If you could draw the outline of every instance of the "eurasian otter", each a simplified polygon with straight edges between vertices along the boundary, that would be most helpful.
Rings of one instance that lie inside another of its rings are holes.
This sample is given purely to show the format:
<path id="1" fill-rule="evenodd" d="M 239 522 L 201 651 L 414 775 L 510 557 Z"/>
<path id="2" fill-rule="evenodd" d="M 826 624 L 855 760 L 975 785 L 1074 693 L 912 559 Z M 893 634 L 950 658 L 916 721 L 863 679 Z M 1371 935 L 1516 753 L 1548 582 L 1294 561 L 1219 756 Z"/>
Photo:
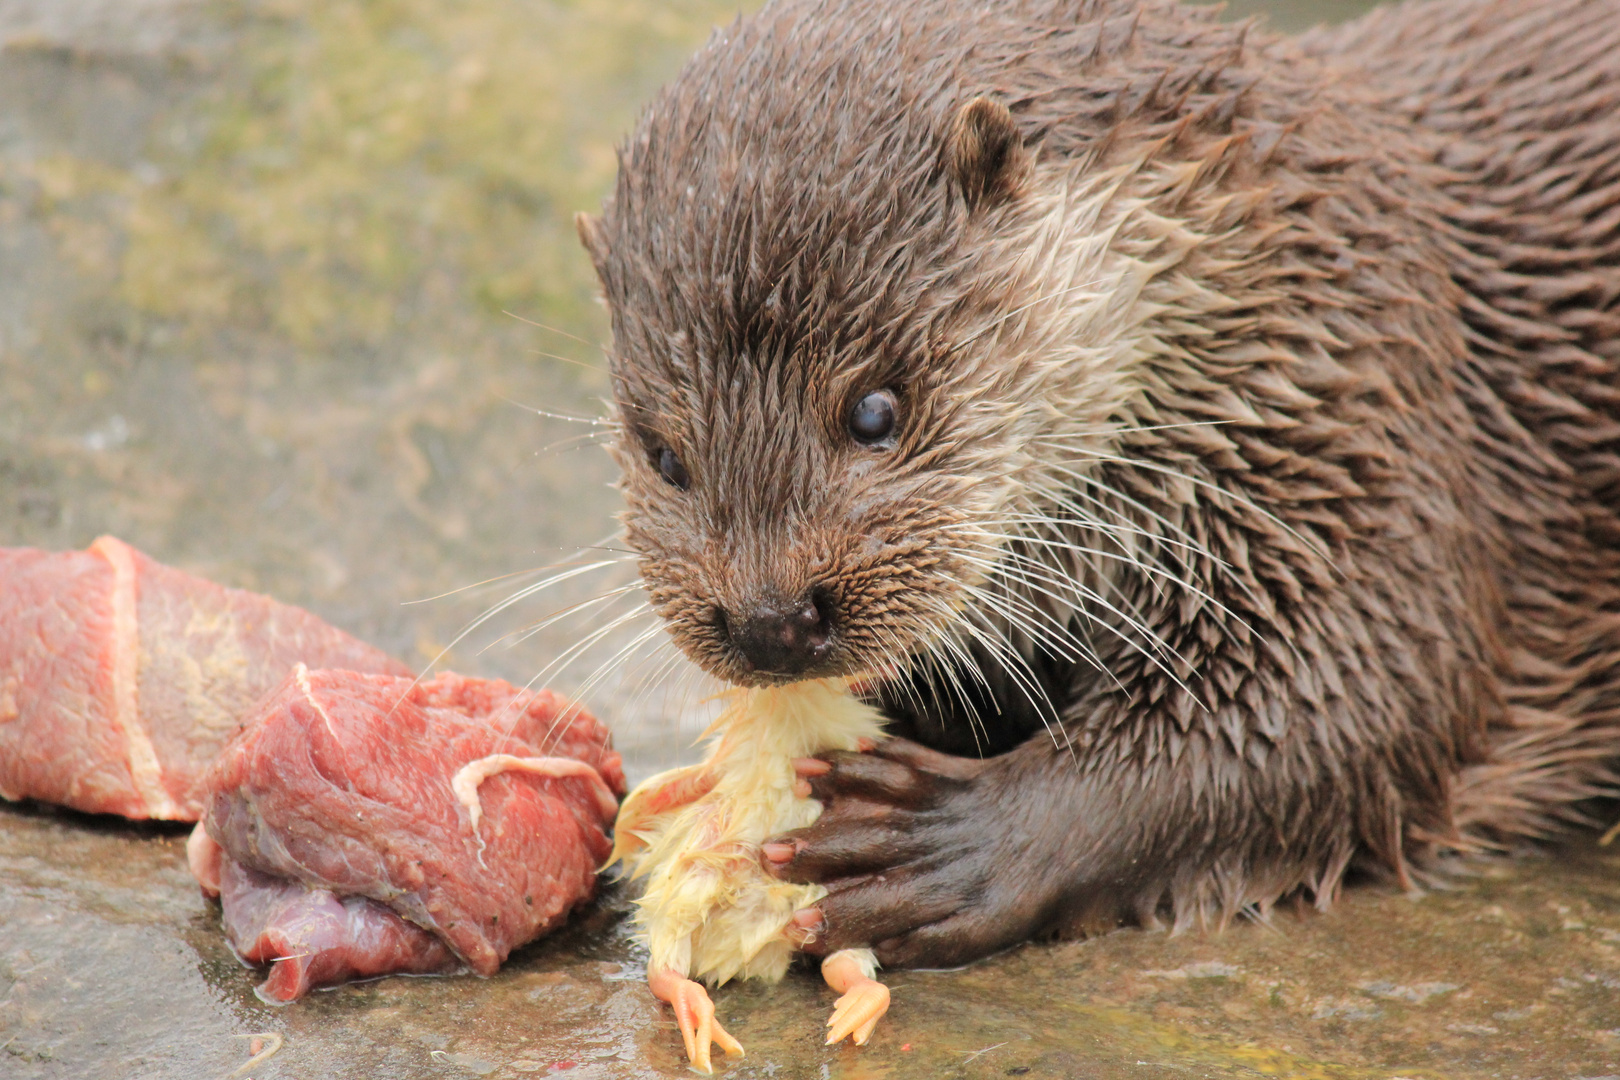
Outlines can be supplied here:
<path id="1" fill-rule="evenodd" d="M 1440 0 L 1385 9 L 1349 26 L 1292 41 L 1171 3 L 1128 0 L 779 0 L 715 36 L 643 114 L 602 217 L 579 223 L 613 314 L 611 363 L 629 532 L 652 603 L 686 653 L 716 676 L 750 685 L 862 672 L 902 738 L 807 769 L 826 814 L 772 849 L 782 876 L 831 886 L 814 952 L 872 944 L 885 964 L 954 965 L 1036 934 L 1265 912 L 1285 896 L 1327 904 L 1352 866 L 1410 881 L 1446 852 L 1501 848 L 1589 821 L 1583 801 L 1615 791 L 1620 719 L 1620 1 Z"/>

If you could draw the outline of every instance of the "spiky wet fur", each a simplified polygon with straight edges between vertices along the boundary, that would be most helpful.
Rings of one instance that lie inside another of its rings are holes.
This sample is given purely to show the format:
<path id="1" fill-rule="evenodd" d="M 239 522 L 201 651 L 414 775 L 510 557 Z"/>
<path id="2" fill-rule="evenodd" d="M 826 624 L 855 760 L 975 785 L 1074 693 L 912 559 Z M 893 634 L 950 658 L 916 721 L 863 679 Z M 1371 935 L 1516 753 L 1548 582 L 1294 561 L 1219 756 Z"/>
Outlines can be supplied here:
<path id="1" fill-rule="evenodd" d="M 954 753 L 999 752 L 1027 740 L 1019 800 L 1038 800 L 1059 770 L 1094 838 L 1098 880 L 1078 890 L 1052 927 L 1226 917 L 1295 894 L 1326 904 L 1353 862 L 1406 879 L 1448 850 L 1506 846 L 1583 822 L 1582 801 L 1612 790 L 1620 730 L 1620 308 L 1620 3 L 1610 0 L 1405 5 L 1297 43 L 1162 2 L 784 1 L 718 34 L 642 117 L 602 222 L 584 230 L 611 306 L 628 532 L 653 604 L 693 659 L 730 681 L 763 681 L 739 664 L 716 613 L 768 595 L 832 590 L 835 645 L 821 674 L 877 672 L 896 729 Z M 953 114 L 977 94 L 1010 106 L 1034 163 L 1011 197 L 970 212 L 941 164 Z M 843 434 L 852 400 L 885 385 L 900 392 L 902 433 L 892 450 L 860 448 Z M 669 445 L 693 478 L 684 493 L 663 482 L 650 461 Z"/>

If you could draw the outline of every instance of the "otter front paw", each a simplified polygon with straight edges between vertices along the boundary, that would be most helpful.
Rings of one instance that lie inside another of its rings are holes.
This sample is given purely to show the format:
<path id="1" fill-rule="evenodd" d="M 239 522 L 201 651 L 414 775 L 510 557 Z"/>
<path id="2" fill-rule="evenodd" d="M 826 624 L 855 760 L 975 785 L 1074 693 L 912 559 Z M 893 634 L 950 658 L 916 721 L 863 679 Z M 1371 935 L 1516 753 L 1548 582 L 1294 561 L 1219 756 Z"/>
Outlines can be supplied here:
<path id="1" fill-rule="evenodd" d="M 952 966 L 980 957 L 1028 937 L 1048 910 L 1054 866 L 1031 866 L 1030 836 L 1009 818 L 1005 783 L 998 783 L 1000 758 L 984 761 L 952 757 L 894 738 L 867 753 L 827 754 L 825 769 L 808 763 L 799 770 L 826 809 L 814 825 L 775 838 L 765 849 L 765 867 L 788 881 L 823 884 L 830 893 L 816 905 L 822 919 L 803 914 L 796 922 L 813 932 L 803 950 L 819 957 L 847 948 L 871 947 L 885 966 Z"/>

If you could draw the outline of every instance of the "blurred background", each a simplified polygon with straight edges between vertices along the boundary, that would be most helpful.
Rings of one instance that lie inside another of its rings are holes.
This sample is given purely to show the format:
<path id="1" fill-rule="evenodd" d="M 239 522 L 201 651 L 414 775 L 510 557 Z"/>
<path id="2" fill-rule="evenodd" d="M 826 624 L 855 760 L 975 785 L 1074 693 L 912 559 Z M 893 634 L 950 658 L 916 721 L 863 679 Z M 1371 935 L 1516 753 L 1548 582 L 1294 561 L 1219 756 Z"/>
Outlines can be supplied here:
<path id="1" fill-rule="evenodd" d="M 615 173 L 614 148 L 649 95 L 716 26 L 737 16 L 735 0 L 0 0 L 0 544 L 76 549 L 109 532 L 181 568 L 304 606 L 420 667 L 437 659 L 471 620 L 520 588 L 619 554 L 588 549 L 614 530 L 613 470 L 592 426 L 558 418 L 600 416 L 606 319 L 571 223 L 576 210 L 597 208 Z M 628 567 L 609 565 L 560 582 L 491 619 L 442 655 L 441 667 L 580 691 L 614 724 L 639 773 L 686 744 L 670 718 L 704 695 L 659 635 L 592 681 L 644 621 L 614 629 L 559 671 L 547 666 L 636 602 L 630 595 L 536 630 L 537 620 L 623 583 Z M 1359 1 L 1245 2 L 1229 9 L 1291 30 L 1368 7 Z"/>

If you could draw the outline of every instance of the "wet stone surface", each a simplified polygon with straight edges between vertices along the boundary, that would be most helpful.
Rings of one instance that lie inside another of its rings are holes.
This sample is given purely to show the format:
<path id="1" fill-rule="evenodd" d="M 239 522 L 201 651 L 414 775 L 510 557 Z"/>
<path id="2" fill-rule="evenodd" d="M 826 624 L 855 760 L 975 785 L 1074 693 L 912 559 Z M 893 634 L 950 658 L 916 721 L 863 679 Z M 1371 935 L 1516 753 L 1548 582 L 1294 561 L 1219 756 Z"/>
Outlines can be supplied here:
<path id="1" fill-rule="evenodd" d="M 302 605 L 411 661 L 578 691 L 611 724 L 636 776 L 690 755 L 704 688 L 655 635 L 623 663 L 602 665 L 649 623 L 626 620 L 559 669 L 547 665 L 630 607 L 606 594 L 626 568 L 602 565 L 522 600 L 459 640 L 462 625 L 587 544 L 585 562 L 613 560 L 611 468 L 587 423 L 605 389 L 596 342 L 607 332 L 570 217 L 596 204 L 613 174 L 613 145 L 647 95 L 733 6 L 713 0 L 0 0 L 0 544 L 76 548 L 111 531 L 168 563 Z M 1590 842 L 1480 868 L 1450 889 L 1412 898 L 1376 885 L 1350 889 L 1334 910 L 1182 935 L 1125 931 L 1084 942 L 1027 946 L 959 972 L 889 972 L 894 1008 L 865 1050 L 819 1045 L 832 994 L 806 971 L 777 987 L 729 986 L 717 994 L 720 1017 L 750 1052 L 720 1069 L 734 1077 L 1592 1077 L 1620 1075 L 1620 856 Z M 262 1004 L 184 868 L 183 830 L 0 805 L 0 1076 L 7 1079 L 605 1077 L 686 1075 L 672 1019 L 643 986 L 641 959 L 623 931 L 628 898 L 615 886 L 561 933 L 519 952 L 496 978 L 385 979 L 321 993 L 282 1009 Z M 1353 14 L 1361 0 L 1269 5 L 1250 0 L 1235 15 L 1271 8 L 1284 27 Z M 597 596 L 577 619 L 539 626 L 547 612 Z"/>
<path id="2" fill-rule="evenodd" d="M 1246 922 L 1215 933 L 1118 932 L 1087 941 L 1027 946 L 957 972 L 888 972 L 894 1007 L 867 1048 L 824 1048 L 818 1037 L 833 996 L 809 971 L 794 971 L 781 986 L 733 985 L 716 993 L 719 1016 L 749 1052 L 720 1070 L 732 1077 L 1526 1077 L 1596 1077 L 1620 1073 L 1620 855 L 1587 842 L 1535 857 L 1484 864 L 1449 889 L 1413 897 L 1375 886 L 1353 887 L 1329 913 L 1278 913 L 1270 927 Z M 217 931 L 217 906 L 201 899 L 184 866 L 183 833 L 26 806 L 0 809 L 0 1073 L 9 1077 L 226 1077 L 249 1060 L 249 1035 L 272 1032 L 283 1040 L 276 1055 L 249 1071 L 258 1078 L 495 1076 L 650 1077 L 686 1074 L 674 1023 L 643 985 L 642 958 L 624 935 L 625 896 L 615 887 L 562 933 L 521 950 L 495 978 L 390 978 L 320 992 L 292 1006 L 266 1007 L 251 992 L 259 976 L 236 962 Z"/>

